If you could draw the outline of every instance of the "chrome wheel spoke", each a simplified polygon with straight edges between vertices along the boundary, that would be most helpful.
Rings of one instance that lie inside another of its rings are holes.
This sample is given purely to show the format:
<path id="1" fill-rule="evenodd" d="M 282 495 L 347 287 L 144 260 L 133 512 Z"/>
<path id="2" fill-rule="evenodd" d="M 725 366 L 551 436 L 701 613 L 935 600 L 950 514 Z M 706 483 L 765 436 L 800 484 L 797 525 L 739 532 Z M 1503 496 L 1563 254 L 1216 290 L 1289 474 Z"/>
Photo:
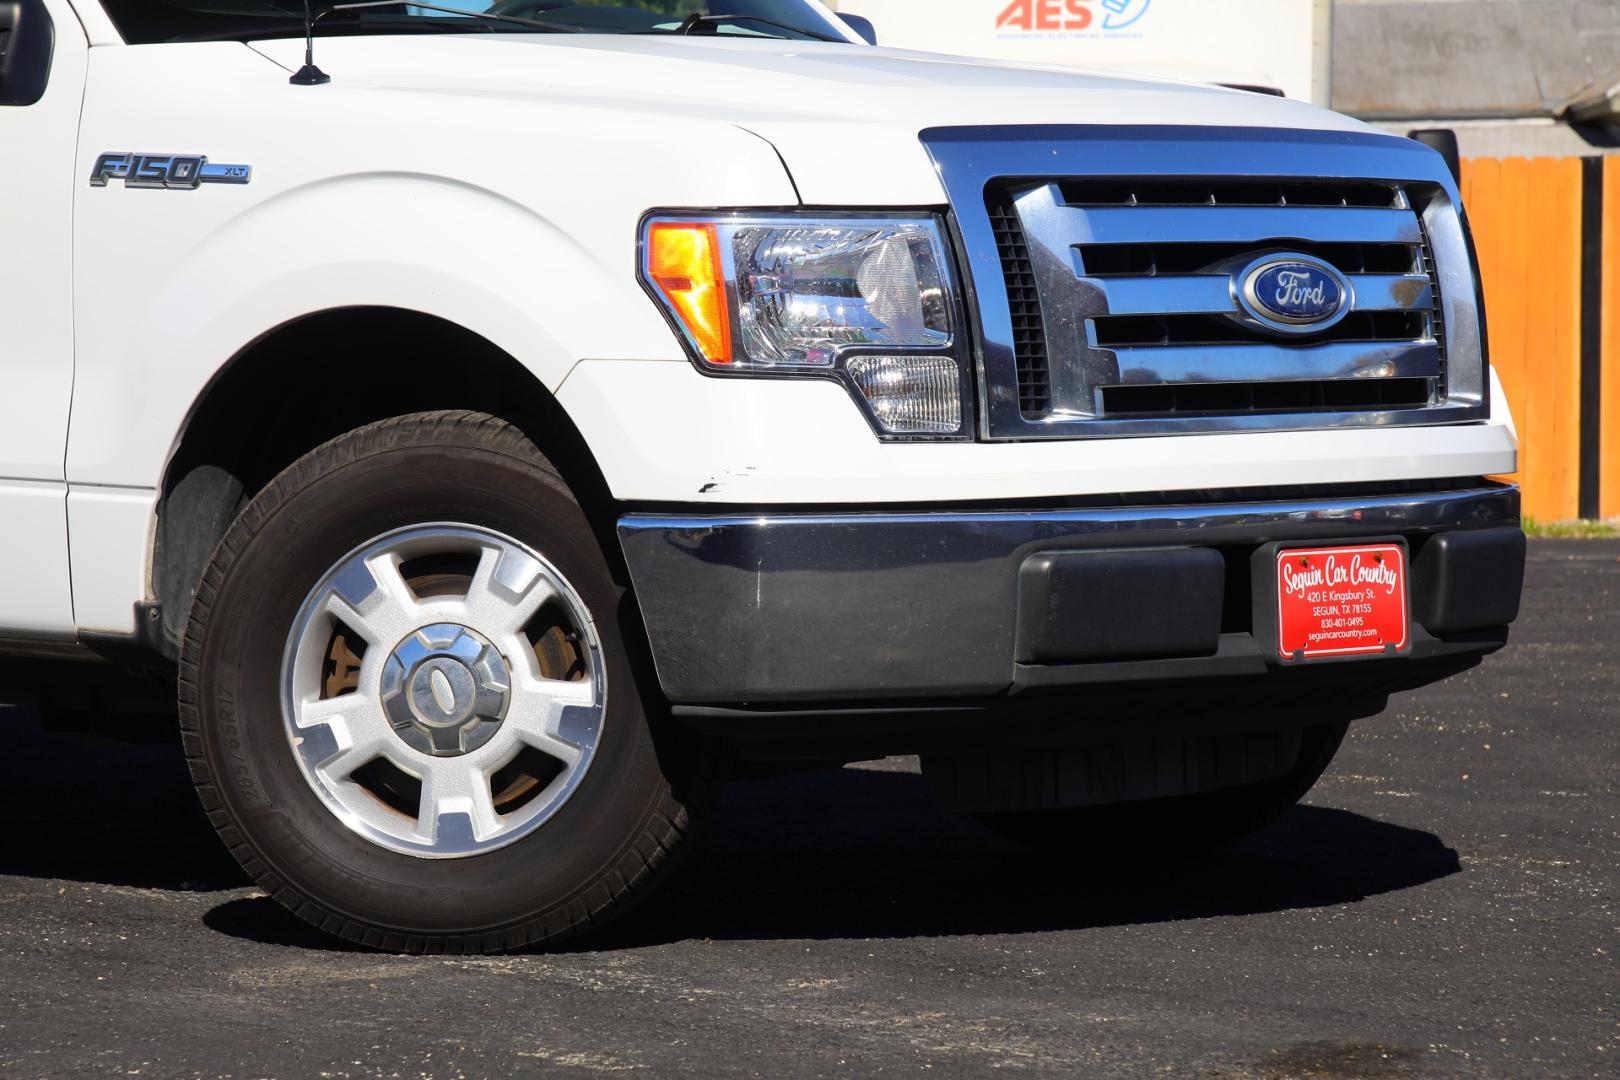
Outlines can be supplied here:
<path id="1" fill-rule="evenodd" d="M 420 837 L 437 846 L 471 846 L 500 832 L 501 823 L 495 809 L 487 775 L 480 770 L 470 767 L 464 759 L 435 759 L 423 770 L 417 828 Z"/>
<path id="2" fill-rule="evenodd" d="M 466 613 L 469 624 L 498 635 L 519 633 L 546 602 L 559 594 L 548 580 L 543 563 L 515 547 L 490 544 L 481 549 L 478 566 L 466 596 Z"/>
<path id="3" fill-rule="evenodd" d="M 589 681 L 567 681 L 547 679 L 534 675 L 526 675 L 516 681 L 514 698 L 507 721 L 518 738 L 527 744 L 570 765 L 583 753 L 594 747 L 599 727 L 600 711 L 596 702 L 596 687 Z"/>
<path id="4" fill-rule="evenodd" d="M 379 706 L 366 696 L 356 693 L 306 703 L 299 708 L 299 735 L 295 737 L 295 746 L 303 759 L 313 767 L 334 780 L 346 779 L 357 769 L 380 756 L 388 756 L 396 740 Z"/>
<path id="5" fill-rule="evenodd" d="M 398 560 L 392 553 L 385 552 L 365 558 L 350 559 L 333 577 L 325 604 L 326 612 L 349 626 L 364 638 L 369 645 L 386 647 L 422 621 L 422 606 L 401 575 Z"/>

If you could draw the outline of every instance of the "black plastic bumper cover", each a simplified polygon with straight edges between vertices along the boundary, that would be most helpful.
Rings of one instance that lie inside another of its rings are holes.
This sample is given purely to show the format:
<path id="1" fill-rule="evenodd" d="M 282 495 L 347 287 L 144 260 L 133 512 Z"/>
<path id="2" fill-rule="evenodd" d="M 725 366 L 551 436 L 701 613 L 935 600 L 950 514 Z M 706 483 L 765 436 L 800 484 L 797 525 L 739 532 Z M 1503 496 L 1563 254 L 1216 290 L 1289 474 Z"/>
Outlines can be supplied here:
<path id="1" fill-rule="evenodd" d="M 632 514 L 620 519 L 619 532 L 665 693 L 676 704 L 724 705 L 994 697 L 1031 688 L 1191 677 L 1266 676 L 1275 670 L 1250 630 L 1248 557 L 1271 541 L 1343 541 L 1399 535 L 1412 550 L 1414 647 L 1404 659 L 1347 661 L 1373 667 L 1487 652 L 1506 641 L 1505 625 L 1516 615 L 1525 557 L 1516 488 L 1483 483 L 1468 489 L 1389 495 L 1049 510 L 705 516 Z"/>

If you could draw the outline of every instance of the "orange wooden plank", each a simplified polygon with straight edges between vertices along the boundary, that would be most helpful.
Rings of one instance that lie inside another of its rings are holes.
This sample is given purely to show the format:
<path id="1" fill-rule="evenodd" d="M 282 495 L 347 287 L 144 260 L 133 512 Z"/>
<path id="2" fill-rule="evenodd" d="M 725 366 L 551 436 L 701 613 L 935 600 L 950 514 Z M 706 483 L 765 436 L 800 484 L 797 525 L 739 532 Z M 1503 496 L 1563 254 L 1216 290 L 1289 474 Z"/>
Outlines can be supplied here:
<path id="1" fill-rule="evenodd" d="M 1525 514 L 1547 521 L 1576 517 L 1579 509 L 1581 254 L 1582 167 L 1579 158 L 1475 159 L 1465 165 L 1464 196 L 1480 257 L 1492 356 L 1520 434 L 1520 470 L 1514 477 L 1523 487 Z M 1606 327 L 1613 337 L 1614 365 L 1620 369 L 1620 326 Z M 1620 512 L 1620 464 L 1617 460 L 1610 490 Z M 1615 199 L 1620 200 L 1620 172 L 1609 173 Z M 1616 211 L 1615 251 L 1620 254 L 1620 210 Z M 1620 422 L 1617 418 L 1612 449 L 1620 448 Z M 1619 300 L 1611 323 L 1620 320 Z M 1620 374 L 1614 387 L 1620 394 Z"/>
<path id="2" fill-rule="evenodd" d="M 1525 486 L 1526 512 L 1534 512 L 1535 485 L 1533 476 L 1534 448 L 1525 431 L 1529 417 L 1529 384 L 1524 375 L 1525 311 L 1523 295 L 1526 227 L 1523 211 L 1526 199 L 1528 162 L 1523 159 L 1507 159 L 1498 163 L 1499 175 L 1494 201 L 1484 207 L 1492 244 L 1490 257 L 1483 268 L 1491 349 L 1520 433 L 1519 470 L 1515 478 Z"/>
<path id="3" fill-rule="evenodd" d="M 1552 481 L 1560 518 L 1579 517 L 1579 479 L 1581 355 L 1580 335 L 1582 287 L 1581 263 L 1582 165 L 1578 156 L 1555 160 L 1549 166 L 1550 190 L 1554 193 L 1549 250 L 1554 293 L 1545 313 L 1551 321 L 1552 375 L 1546 390 L 1553 396 Z"/>
<path id="4" fill-rule="evenodd" d="M 1579 164 L 1577 159 L 1544 159 L 1510 161 L 1503 167 L 1512 180 L 1498 209 L 1509 232 L 1507 277 L 1512 291 L 1498 289 L 1498 305 L 1510 315 L 1511 370 L 1523 408 L 1517 415 L 1521 437 L 1521 466 L 1527 514 L 1547 521 L 1573 518 L 1578 512 L 1579 378 Z"/>
<path id="5" fill-rule="evenodd" d="M 1600 514 L 1604 517 L 1620 517 L 1620 158 L 1610 157 L 1606 162 L 1604 174 L 1602 320 L 1600 483 Z"/>
<path id="6" fill-rule="evenodd" d="M 1506 357 L 1497 353 L 1502 332 L 1497 326 L 1499 303 L 1494 299 L 1501 255 L 1503 231 L 1498 210 L 1501 198 L 1501 160 L 1496 158 L 1472 158 L 1463 160 L 1462 192 L 1464 208 L 1474 240 L 1486 297 L 1485 319 L 1489 334 L 1488 351 L 1492 364 L 1500 374 L 1506 366 Z M 1503 374 L 1506 403 L 1510 411 L 1514 409 L 1514 403 L 1505 387 L 1514 380 Z M 1516 483 L 1523 479 L 1518 471 L 1495 478 Z"/>
<path id="7" fill-rule="evenodd" d="M 1580 157 L 1542 160 L 1540 190 L 1546 192 L 1546 264 L 1539 267 L 1551 290 L 1538 314 L 1548 361 L 1543 388 L 1548 397 L 1547 412 L 1551 418 L 1551 429 L 1545 433 L 1549 450 L 1544 457 L 1549 498 L 1560 520 L 1579 517 L 1581 344 L 1582 165 Z"/>
<path id="8" fill-rule="evenodd" d="M 1544 159 L 1525 160 L 1517 214 L 1512 206 L 1504 208 L 1519 224 L 1521 371 L 1527 406 L 1521 428 L 1530 452 L 1525 466 L 1527 494 L 1534 516 L 1545 520 L 1563 518 L 1556 488 L 1555 401 L 1551 384 L 1558 376 L 1558 358 L 1552 348 L 1551 308 L 1556 302 L 1556 222 L 1554 193 L 1549 190 L 1550 175 Z"/>
<path id="9" fill-rule="evenodd" d="M 1492 158 L 1477 158 L 1464 161 L 1464 209 L 1468 215 L 1478 257 L 1486 296 L 1486 322 L 1494 337 L 1493 307 L 1490 298 L 1494 290 L 1494 264 L 1499 244 L 1497 234 L 1497 219 L 1494 212 L 1500 186 L 1500 160 Z M 1496 346 L 1493 340 L 1487 343 L 1492 351 Z M 1501 359 L 1492 355 L 1493 364 Z"/>
<path id="10" fill-rule="evenodd" d="M 1498 222 L 1495 207 L 1499 199 L 1500 181 L 1500 160 L 1492 158 L 1477 158 L 1464 161 L 1464 208 L 1469 217 L 1487 298 L 1486 322 L 1494 332 L 1493 302 L 1495 266 L 1500 244 Z M 1493 362 L 1501 359 L 1493 356 Z"/>

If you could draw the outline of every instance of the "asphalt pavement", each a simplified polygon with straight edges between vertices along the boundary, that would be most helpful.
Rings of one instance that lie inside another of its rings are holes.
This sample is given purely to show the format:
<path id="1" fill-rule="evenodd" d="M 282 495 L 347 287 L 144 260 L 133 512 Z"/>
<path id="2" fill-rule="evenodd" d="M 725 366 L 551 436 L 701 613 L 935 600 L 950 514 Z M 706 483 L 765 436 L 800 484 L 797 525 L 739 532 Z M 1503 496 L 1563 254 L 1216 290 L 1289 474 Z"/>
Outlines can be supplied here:
<path id="1" fill-rule="evenodd" d="M 1620 1077 L 1620 866 L 1620 541 L 1534 543 L 1525 611 L 1509 649 L 1468 674 L 1398 699 L 1384 716 L 1356 725 L 1333 768 L 1303 804 L 1269 830 L 1202 864 L 1121 871 L 1046 860 L 1003 842 L 970 820 L 935 812 L 909 759 L 733 785 L 687 875 L 612 937 L 551 954 L 475 959 L 411 958 L 351 950 L 303 927 L 244 881 L 197 811 L 176 743 L 42 733 L 23 709 L 0 713 L 0 1076 L 465 1077 L 498 1076 L 1183 1076 L 1207 1078 Z"/>

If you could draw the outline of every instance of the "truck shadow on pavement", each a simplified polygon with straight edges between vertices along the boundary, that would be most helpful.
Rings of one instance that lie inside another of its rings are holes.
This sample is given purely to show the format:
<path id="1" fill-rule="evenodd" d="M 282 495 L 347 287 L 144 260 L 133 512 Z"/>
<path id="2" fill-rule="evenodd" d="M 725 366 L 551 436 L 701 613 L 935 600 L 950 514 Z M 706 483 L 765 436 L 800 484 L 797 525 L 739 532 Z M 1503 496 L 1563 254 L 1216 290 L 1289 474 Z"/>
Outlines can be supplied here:
<path id="1" fill-rule="evenodd" d="M 1133 867 L 1078 865 L 1028 852 L 999 838 L 971 819 L 937 812 L 928 802 L 919 776 L 902 768 L 853 768 L 734 783 L 722 794 L 711 826 L 675 881 L 616 928 L 574 948 L 592 951 L 639 947 L 690 939 L 877 938 L 1054 931 L 1332 906 L 1421 885 L 1460 872 L 1458 854 L 1435 835 L 1339 809 L 1297 806 L 1275 825 L 1226 852 L 1195 864 Z M 0 875 L 177 891 L 236 892 L 250 884 L 222 847 L 196 803 L 178 748 L 172 741 L 131 742 L 44 733 L 14 714 L 0 718 L 20 738 L 0 764 L 0 813 L 11 839 L 0 851 Z M 210 909 L 202 921 L 215 932 L 268 944 L 323 950 L 347 946 L 309 928 L 264 896 L 236 896 Z"/>

